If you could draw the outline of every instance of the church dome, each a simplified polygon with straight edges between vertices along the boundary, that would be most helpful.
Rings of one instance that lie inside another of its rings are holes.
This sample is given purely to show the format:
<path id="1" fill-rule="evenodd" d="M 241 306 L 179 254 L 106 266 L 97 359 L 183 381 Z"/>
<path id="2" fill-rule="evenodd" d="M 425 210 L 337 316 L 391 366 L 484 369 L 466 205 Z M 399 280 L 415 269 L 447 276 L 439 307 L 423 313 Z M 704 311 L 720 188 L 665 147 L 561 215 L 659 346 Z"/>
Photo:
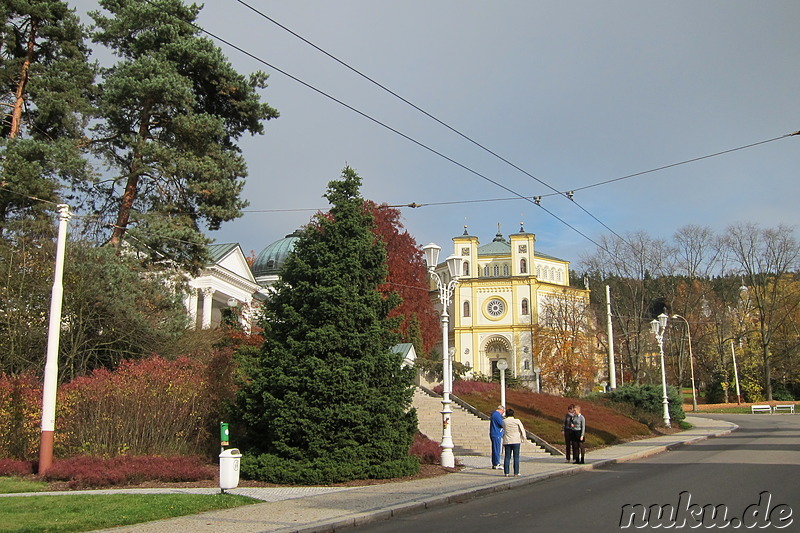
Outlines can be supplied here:
<path id="1" fill-rule="evenodd" d="M 253 264 L 252 269 L 254 277 L 258 278 L 266 276 L 277 276 L 284 264 L 288 255 L 293 249 L 296 242 L 302 233 L 299 229 L 291 234 L 285 236 L 284 238 L 274 242 L 263 249 L 256 258 Z"/>

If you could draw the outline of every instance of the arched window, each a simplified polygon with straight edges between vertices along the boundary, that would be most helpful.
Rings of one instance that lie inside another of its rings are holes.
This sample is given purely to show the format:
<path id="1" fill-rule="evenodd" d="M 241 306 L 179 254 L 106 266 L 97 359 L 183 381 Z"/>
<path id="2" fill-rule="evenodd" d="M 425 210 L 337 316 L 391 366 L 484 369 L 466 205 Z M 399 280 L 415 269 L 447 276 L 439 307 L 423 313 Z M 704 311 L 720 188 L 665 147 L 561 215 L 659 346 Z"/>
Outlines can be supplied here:
<path id="1" fill-rule="evenodd" d="M 469 276 L 469 263 L 468 261 L 464 261 L 463 264 L 463 276 Z"/>
<path id="2" fill-rule="evenodd" d="M 562 281 L 562 272 L 559 270 L 557 273 L 557 281 L 560 282 Z"/>
<path id="3" fill-rule="evenodd" d="M 504 264 L 503 267 L 503 275 L 505 276 L 509 276 L 510 270 L 509 271 L 509 266 L 508 264 Z"/>
<path id="4" fill-rule="evenodd" d="M 541 277 L 541 267 L 537 265 L 536 270 L 536 275 L 537 277 Z"/>
<path id="5" fill-rule="evenodd" d="M 493 269 L 495 278 L 496 277 L 499 277 L 500 274 L 499 265 L 495 264 Z"/>
<path id="6" fill-rule="evenodd" d="M 520 259 L 520 273 L 522 274 L 526 274 L 527 272 L 527 262 L 525 258 L 521 258 L 523 259 Z"/>
<path id="7" fill-rule="evenodd" d="M 488 277 L 490 276 L 490 272 L 489 267 L 487 264 L 485 267 L 484 265 L 484 277 Z"/>
<path id="8" fill-rule="evenodd" d="M 470 306 L 469 301 L 464 301 L 463 304 L 463 316 L 466 317 L 470 317 Z"/>
<path id="9" fill-rule="evenodd" d="M 528 301 L 527 299 L 523 299 L 521 303 L 521 314 L 524 315 L 528 315 L 529 313 L 529 306 Z"/>

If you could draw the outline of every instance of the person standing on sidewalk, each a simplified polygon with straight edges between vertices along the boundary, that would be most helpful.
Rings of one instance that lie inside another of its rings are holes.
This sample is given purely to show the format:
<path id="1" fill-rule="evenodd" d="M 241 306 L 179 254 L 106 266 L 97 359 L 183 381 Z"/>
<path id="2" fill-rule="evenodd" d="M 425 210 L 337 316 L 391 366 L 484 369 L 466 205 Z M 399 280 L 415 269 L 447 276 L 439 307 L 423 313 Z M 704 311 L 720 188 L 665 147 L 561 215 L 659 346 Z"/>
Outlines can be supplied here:
<path id="1" fill-rule="evenodd" d="M 564 419 L 562 431 L 564 435 L 566 451 L 566 463 L 570 462 L 572 443 L 572 435 L 574 411 L 574 404 L 570 404 Z"/>
<path id="2" fill-rule="evenodd" d="M 574 413 L 572 424 L 572 432 L 573 456 L 574 464 L 584 464 L 585 448 L 585 438 L 586 422 L 585 418 L 581 413 L 581 409 L 579 405 L 574 405 Z"/>
<path id="3" fill-rule="evenodd" d="M 499 405 L 490 417 L 489 435 L 492 449 L 491 453 L 492 469 L 499 469 L 501 465 L 500 462 L 501 451 L 503 432 L 503 416 L 505 412 L 505 409 L 503 405 Z"/>
<path id="4" fill-rule="evenodd" d="M 514 418 L 514 409 L 508 408 L 505 413 L 503 438 L 504 454 L 504 473 L 507 478 L 510 474 L 510 463 L 511 457 L 513 454 L 514 466 L 514 475 L 519 477 L 520 453 L 521 442 L 526 438 L 526 432 L 521 421 Z"/>

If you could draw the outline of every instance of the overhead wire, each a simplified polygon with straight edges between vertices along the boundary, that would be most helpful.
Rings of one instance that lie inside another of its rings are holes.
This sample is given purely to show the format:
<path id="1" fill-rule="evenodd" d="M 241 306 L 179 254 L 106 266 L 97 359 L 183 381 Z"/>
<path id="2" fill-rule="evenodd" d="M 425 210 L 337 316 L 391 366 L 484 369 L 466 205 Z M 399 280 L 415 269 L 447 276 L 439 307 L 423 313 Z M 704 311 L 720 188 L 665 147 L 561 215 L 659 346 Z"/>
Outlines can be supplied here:
<path id="1" fill-rule="evenodd" d="M 573 198 L 575 192 L 606 184 L 631 178 L 654 172 L 752 147 L 800 133 L 798 132 L 707 155 L 633 174 L 616 178 L 593 184 L 564 191 L 560 191 L 545 181 L 537 177 L 486 146 L 460 131 L 366 74 L 352 66 L 270 16 L 243 0 L 235 0 L 240 4 L 313 48 L 359 76 L 373 84 L 452 132 L 534 180 L 553 191 L 552 193 L 538 196 L 539 200 L 543 197 L 558 195 L 567 198 L 586 214 L 622 241 L 630 244 L 614 230 Z M 401 207 L 420 207 L 420 204 L 405 204 Z M 540 201 L 535 201 L 535 205 L 542 207 Z M 556 217 L 560 222 L 565 223 L 561 218 Z M 545 210 L 553 217 L 552 212 Z"/>
<path id="2" fill-rule="evenodd" d="M 531 201 L 528 197 L 473 169 L 443 153 L 408 135 L 378 119 L 308 83 L 252 53 L 194 23 L 188 22 L 199 31 L 262 64 L 278 72 L 309 89 L 329 99 L 351 111 L 382 127 L 461 168 L 466 171 L 514 195 L 518 198 L 527 201 Z M 603 248 L 600 244 L 553 214 L 550 210 L 545 209 L 546 212 L 580 234 L 598 247 Z M 146 0 L 150 4 L 150 0 Z"/>
<path id="3" fill-rule="evenodd" d="M 235 0 L 240 4 L 302 41 L 346 68 L 380 88 L 442 126 L 508 165 L 529 177 L 558 194 L 567 197 L 567 193 L 561 192 L 550 184 L 527 171 L 491 149 L 455 128 L 381 83 L 352 66 L 271 17 L 242 0 Z M 623 240 L 616 232 L 579 204 L 570 196 L 569 198 L 588 215 L 619 238 Z M 551 212 L 545 209 L 547 213 L 566 224 L 561 218 L 557 217 Z M 540 203 L 535 203 L 538 207 L 542 207 Z M 567 224 L 570 228 L 574 229 L 571 225 Z M 585 237 L 582 232 L 577 232 Z"/>

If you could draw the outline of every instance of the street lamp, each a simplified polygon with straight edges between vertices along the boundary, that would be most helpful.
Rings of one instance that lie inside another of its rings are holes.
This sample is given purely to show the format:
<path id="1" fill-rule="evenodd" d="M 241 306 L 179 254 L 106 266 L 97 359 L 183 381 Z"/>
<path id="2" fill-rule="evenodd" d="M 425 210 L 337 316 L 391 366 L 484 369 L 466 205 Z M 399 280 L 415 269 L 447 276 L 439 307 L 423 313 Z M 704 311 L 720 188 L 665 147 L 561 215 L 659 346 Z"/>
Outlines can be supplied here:
<path id="1" fill-rule="evenodd" d="M 501 385 L 501 397 L 500 404 L 504 406 L 506 405 L 505 392 L 506 392 L 505 377 L 505 372 L 508 368 L 508 362 L 504 359 L 502 359 L 497 362 L 497 367 L 500 371 Z"/>
<path id="2" fill-rule="evenodd" d="M 692 386 L 693 408 L 694 412 L 698 411 L 695 381 L 691 337 L 689 324 L 686 318 L 678 314 L 673 314 L 671 318 L 682 319 L 686 324 L 689 349 L 690 363 L 691 380 Z"/>
<path id="3" fill-rule="evenodd" d="M 442 308 L 441 314 L 442 334 L 443 380 L 442 417 L 443 434 L 441 445 L 442 450 L 441 457 L 441 466 L 445 467 L 454 468 L 455 464 L 451 425 L 451 402 L 450 397 L 452 385 L 452 354 L 448 347 L 448 324 L 449 320 L 448 309 L 454 290 L 458 282 L 462 259 L 460 256 L 452 255 L 448 257 L 446 261 L 451 281 L 445 282 L 435 271 L 441 246 L 431 243 L 423 247 L 423 249 L 429 274 L 435 281 L 439 293 L 439 297 Z"/>
<path id="4" fill-rule="evenodd" d="M 668 316 L 663 313 L 658 316 L 658 318 L 651 321 L 651 329 L 655 336 L 659 346 L 661 363 L 661 372 L 663 396 L 663 417 L 665 425 L 669 429 L 671 426 L 670 421 L 667 390 L 665 370 L 665 366 L 663 344 L 663 335 L 667 324 Z"/>
<path id="5" fill-rule="evenodd" d="M 541 392 L 541 367 L 535 365 L 534 370 L 534 371 L 536 379 L 536 392 L 539 393 Z"/>

